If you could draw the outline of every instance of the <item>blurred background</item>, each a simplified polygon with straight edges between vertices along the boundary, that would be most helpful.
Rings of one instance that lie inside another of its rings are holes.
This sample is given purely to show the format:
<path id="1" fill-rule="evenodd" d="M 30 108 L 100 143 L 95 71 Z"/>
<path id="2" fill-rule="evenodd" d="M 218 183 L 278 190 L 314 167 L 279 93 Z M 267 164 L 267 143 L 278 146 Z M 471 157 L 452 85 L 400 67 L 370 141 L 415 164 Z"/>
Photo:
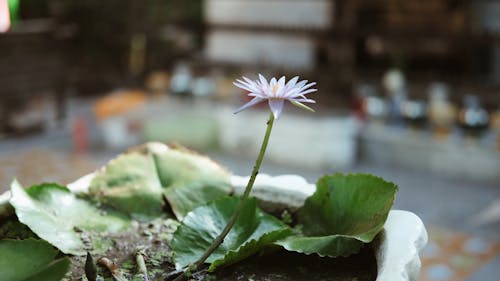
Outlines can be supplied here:
<path id="1" fill-rule="evenodd" d="M 175 142 L 209 155 L 239 175 L 249 174 L 263 134 L 268 111 L 265 105 L 245 111 L 236 116 L 231 113 L 248 99 L 232 82 L 243 75 L 255 79 L 258 72 L 268 76 L 296 76 L 317 82 L 319 91 L 309 96 L 317 101 L 316 113 L 304 112 L 288 106 L 276 125 L 262 172 L 270 174 L 300 174 L 313 183 L 322 174 L 337 172 L 370 172 L 395 182 L 401 187 L 395 207 L 416 212 L 428 227 L 431 240 L 423 255 L 422 280 L 493 280 L 500 275 L 500 1 L 492 0 L 199 0 L 187 1 L 179 0 L 0 0 L 0 191 L 5 191 L 14 176 L 26 185 L 46 181 L 69 182 L 94 170 L 128 147 L 148 141 Z"/>

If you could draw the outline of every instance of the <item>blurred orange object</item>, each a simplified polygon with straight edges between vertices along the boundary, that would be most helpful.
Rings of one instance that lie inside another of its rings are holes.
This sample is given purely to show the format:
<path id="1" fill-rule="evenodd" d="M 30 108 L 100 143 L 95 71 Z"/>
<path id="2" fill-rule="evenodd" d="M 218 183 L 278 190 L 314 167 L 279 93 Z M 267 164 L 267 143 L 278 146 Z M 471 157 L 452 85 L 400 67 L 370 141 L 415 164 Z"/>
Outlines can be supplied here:
<path id="1" fill-rule="evenodd" d="M 77 117 L 73 122 L 72 127 L 72 131 L 73 143 L 74 151 L 81 154 L 87 152 L 88 150 L 88 131 L 87 120 L 83 117 Z"/>
<path id="2" fill-rule="evenodd" d="M 0 32 L 7 32 L 9 29 L 11 24 L 10 19 L 9 8 L 8 4 L 8 0 L 0 0 Z"/>
<path id="3" fill-rule="evenodd" d="M 146 92 L 139 90 L 119 90 L 112 93 L 102 98 L 97 101 L 94 107 L 94 111 L 97 119 L 100 121 L 107 118 L 123 114 L 135 109 L 142 105 L 146 102 L 147 98 Z"/>

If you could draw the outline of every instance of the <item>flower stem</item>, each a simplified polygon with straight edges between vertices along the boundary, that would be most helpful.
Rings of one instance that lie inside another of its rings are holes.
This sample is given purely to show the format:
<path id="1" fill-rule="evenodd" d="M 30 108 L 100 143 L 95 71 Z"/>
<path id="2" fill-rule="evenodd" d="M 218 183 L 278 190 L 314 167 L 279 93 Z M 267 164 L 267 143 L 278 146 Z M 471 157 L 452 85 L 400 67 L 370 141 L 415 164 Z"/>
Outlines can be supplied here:
<path id="1" fill-rule="evenodd" d="M 267 123 L 267 127 L 265 135 L 259 153 L 252 171 L 251 176 L 248 182 L 244 192 L 240 199 L 239 205 L 233 214 L 228 223 L 220 235 L 214 240 L 212 244 L 207 250 L 193 265 L 196 270 L 200 265 L 202 265 L 209 256 L 222 244 L 224 239 L 234 225 L 243 207 L 246 200 L 249 196 L 255 181 L 265 154 L 269 139 L 272 129 L 274 121 L 274 116 L 271 112 L 269 119 Z"/>

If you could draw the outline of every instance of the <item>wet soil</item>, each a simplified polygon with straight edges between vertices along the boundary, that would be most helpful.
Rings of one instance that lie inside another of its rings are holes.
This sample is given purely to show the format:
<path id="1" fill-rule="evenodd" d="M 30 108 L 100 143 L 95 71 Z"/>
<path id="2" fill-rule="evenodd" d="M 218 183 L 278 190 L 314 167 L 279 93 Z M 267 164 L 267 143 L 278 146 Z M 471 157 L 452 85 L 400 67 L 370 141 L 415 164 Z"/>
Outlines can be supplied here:
<path id="1" fill-rule="evenodd" d="M 228 281 L 372 281 L 376 279 L 377 271 L 374 253 L 370 245 L 366 245 L 358 254 L 345 258 L 323 258 L 316 255 L 306 255 L 290 252 L 280 249 L 276 249 L 270 252 L 255 255 L 241 262 L 223 268 L 214 273 L 201 272 L 192 276 L 191 280 L 199 281 L 204 280 L 211 281 L 215 280 Z M 90 251 L 97 264 L 99 259 L 104 257 L 115 263 L 117 270 L 114 277 L 106 266 L 98 265 L 98 273 L 102 278 L 97 280 L 141 281 L 145 280 L 137 268 L 136 259 L 138 251 L 143 256 L 148 272 L 149 280 L 164 280 L 168 274 L 174 270 L 169 244 L 178 222 L 165 218 L 160 218 L 151 222 L 135 224 L 130 231 L 120 234 L 110 235 L 89 241 Z M 0 239 L 5 238 L 23 239 L 36 236 L 26 227 L 17 221 L 16 217 L 12 217 L 6 221 L 0 223 Z M 71 256 L 72 267 L 70 273 L 65 280 L 86 280 L 84 271 L 85 257 Z"/>
<path id="2" fill-rule="evenodd" d="M 215 280 L 228 281 L 313 281 L 372 281 L 376 279 L 377 272 L 376 263 L 373 251 L 369 245 L 357 254 L 346 258 L 323 258 L 316 255 L 305 255 L 281 250 L 271 254 L 254 256 L 240 263 L 228 267 L 221 270 L 214 275 Z"/>

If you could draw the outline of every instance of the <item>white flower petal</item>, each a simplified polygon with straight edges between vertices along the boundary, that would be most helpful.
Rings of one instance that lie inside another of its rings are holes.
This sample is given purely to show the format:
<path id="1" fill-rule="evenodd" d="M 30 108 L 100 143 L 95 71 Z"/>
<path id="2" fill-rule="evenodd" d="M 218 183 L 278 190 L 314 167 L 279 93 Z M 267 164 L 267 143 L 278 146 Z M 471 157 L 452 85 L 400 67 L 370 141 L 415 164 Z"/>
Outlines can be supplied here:
<path id="1" fill-rule="evenodd" d="M 248 83 L 251 84 L 256 84 L 256 82 L 244 76 L 241 77 Z"/>
<path id="2" fill-rule="evenodd" d="M 261 83 L 261 86 L 265 88 L 265 87 L 269 87 L 269 85 L 266 79 L 263 75 L 259 74 L 259 78 Z"/>
<path id="3" fill-rule="evenodd" d="M 286 98 L 293 98 L 298 96 L 302 93 L 300 93 L 300 89 L 294 87 L 294 88 L 287 90 L 283 97 Z"/>
<path id="4" fill-rule="evenodd" d="M 242 106 L 235 111 L 234 114 L 236 114 L 248 108 L 261 102 L 266 100 L 258 97 L 253 98 L 253 99 Z"/>
<path id="5" fill-rule="evenodd" d="M 286 80 L 285 76 L 282 76 L 278 81 L 279 86 L 282 88 L 286 87 L 285 86 L 285 78 Z"/>
<path id="6" fill-rule="evenodd" d="M 318 90 L 316 89 L 309 89 L 304 91 L 302 90 L 294 89 L 290 91 L 287 96 L 289 98 L 294 98 L 305 95 L 310 93 L 315 92 Z"/>
<path id="7" fill-rule="evenodd" d="M 318 90 L 316 89 L 309 89 L 305 91 L 301 91 L 301 94 L 304 95 L 310 93 L 315 92 Z"/>
<path id="8" fill-rule="evenodd" d="M 256 92 L 252 92 L 250 93 L 246 96 L 254 97 L 258 97 L 263 99 L 267 99 L 267 96 L 264 95 L 260 93 Z"/>
<path id="9" fill-rule="evenodd" d="M 303 87 L 307 84 L 308 80 L 303 80 L 299 82 L 293 87 L 296 89 L 301 89 Z"/>
<path id="10" fill-rule="evenodd" d="M 240 88 L 249 92 L 256 92 L 256 89 L 253 88 L 248 85 L 241 83 L 240 80 L 237 80 L 237 82 L 233 82 L 233 86 L 234 85 L 239 88 Z"/>
<path id="11" fill-rule="evenodd" d="M 243 85 L 245 85 L 251 87 L 252 87 L 256 85 L 255 82 L 251 81 L 250 82 L 246 81 L 246 82 L 239 79 L 236 79 L 237 82 Z"/>
<path id="12" fill-rule="evenodd" d="M 273 77 L 270 81 L 269 85 L 272 87 L 274 87 L 277 83 L 277 81 L 275 77 Z"/>
<path id="13" fill-rule="evenodd" d="M 299 76 L 296 76 L 294 77 L 286 83 L 286 87 L 289 88 L 294 87 L 296 84 L 299 78 Z"/>
<path id="14" fill-rule="evenodd" d="M 313 82 L 304 86 L 300 89 L 302 91 L 307 89 L 317 84 L 315 83 L 317 82 Z"/>
<path id="15" fill-rule="evenodd" d="M 269 99 L 269 104 L 271 111 L 276 119 L 278 119 L 283 109 L 284 101 L 283 99 Z"/>
<path id="16" fill-rule="evenodd" d="M 274 94 L 273 92 L 273 97 L 280 98 L 286 98 L 287 90 L 285 87 L 279 87 L 278 85 L 278 88 Z"/>
<path id="17" fill-rule="evenodd" d="M 305 95 L 316 91 L 318 90 L 311 87 L 317 84 L 314 82 L 310 83 L 306 80 L 299 81 L 299 76 L 296 76 L 287 82 L 285 76 L 280 77 L 279 79 L 273 77 L 268 81 L 263 75 L 258 74 L 259 79 L 254 81 L 248 78 L 243 76 L 243 80 L 238 79 L 233 84 L 236 86 L 249 92 L 247 96 L 254 97 L 251 101 L 239 108 L 235 113 L 237 113 L 248 108 L 267 99 L 269 104 L 270 109 L 275 118 L 279 118 L 284 106 L 284 101 L 287 100 L 296 106 L 309 110 L 313 110 L 301 103 L 316 103 L 315 101 L 306 97 Z"/>

